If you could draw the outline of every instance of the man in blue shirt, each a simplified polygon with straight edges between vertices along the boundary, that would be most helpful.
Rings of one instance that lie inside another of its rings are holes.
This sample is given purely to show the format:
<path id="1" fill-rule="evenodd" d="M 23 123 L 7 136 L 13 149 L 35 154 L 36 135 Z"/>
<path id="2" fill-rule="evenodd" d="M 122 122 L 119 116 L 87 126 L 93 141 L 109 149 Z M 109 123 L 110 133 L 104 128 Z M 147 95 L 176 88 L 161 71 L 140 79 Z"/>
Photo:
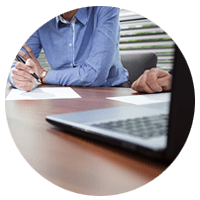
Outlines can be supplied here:
<path id="1" fill-rule="evenodd" d="M 51 20 L 38 29 L 26 42 L 36 57 L 38 57 L 42 48 L 43 48 L 49 64 L 52 70 L 43 73 L 44 69 L 40 66 L 34 66 L 33 62 L 29 61 L 33 71 L 41 78 L 42 83 L 73 86 L 116 86 L 128 81 L 128 72 L 121 64 L 119 52 L 119 36 L 120 31 L 119 22 L 119 9 L 112 7 L 90 7 L 86 8 L 81 8 L 63 14 Z M 15 67 L 16 70 L 12 70 L 14 76 L 10 75 L 9 78 L 10 83 L 15 87 L 28 91 L 32 90 L 36 85 L 34 78 L 30 73 L 30 68 L 21 63 L 17 63 Z M 28 54 L 23 47 L 22 51 Z M 23 54 L 24 59 L 28 58 Z"/>
<path id="2" fill-rule="evenodd" d="M 51 84 L 73 86 L 105 86 L 109 87 L 114 86 L 120 86 L 131 87 L 131 84 L 128 80 L 128 72 L 122 65 L 119 53 L 119 39 L 120 35 L 119 16 L 119 8 L 109 7 L 88 7 L 74 10 L 63 14 L 52 19 L 37 30 L 27 41 L 21 50 L 20 55 L 27 61 L 26 64 L 20 63 L 14 64 L 9 75 L 9 82 L 15 87 L 26 91 L 30 91 L 38 86 L 36 80 L 31 74 L 34 72 L 38 75 L 42 83 Z M 157 68 L 155 73 L 154 71 L 153 75 L 153 89 L 150 90 L 146 80 L 152 84 L 152 81 L 147 79 L 147 72 L 137 80 L 137 82 L 132 85 L 132 89 L 139 91 L 151 93 L 160 91 L 161 87 L 157 82 L 157 76 L 159 79 L 159 74 L 164 75 Z M 44 70 L 37 60 L 42 48 L 44 51 L 49 64 L 52 70 L 48 71 Z"/>

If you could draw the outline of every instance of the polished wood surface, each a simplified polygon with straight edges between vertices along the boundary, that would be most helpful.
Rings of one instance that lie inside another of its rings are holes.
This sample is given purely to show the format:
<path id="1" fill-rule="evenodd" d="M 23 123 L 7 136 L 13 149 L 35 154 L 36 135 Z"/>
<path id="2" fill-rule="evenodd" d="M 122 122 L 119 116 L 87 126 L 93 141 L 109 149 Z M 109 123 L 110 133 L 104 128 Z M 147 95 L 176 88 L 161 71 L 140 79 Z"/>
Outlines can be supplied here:
<path id="1" fill-rule="evenodd" d="M 120 148 L 81 137 L 62 131 L 48 123 L 45 119 L 46 115 L 75 112 L 80 111 L 95 109 L 128 105 L 128 104 L 116 101 L 106 99 L 106 97 L 114 97 L 135 94 L 133 90 L 129 88 L 110 88 L 100 87 L 96 88 L 80 87 L 71 87 L 83 98 L 79 99 L 65 99 L 31 100 L 9 101 L 5 101 L 7 119 L 11 134 L 20 152 L 31 166 L 42 176 L 53 183 L 65 189 L 78 193 L 90 195 L 112 195 L 127 192 L 142 186 L 155 178 L 163 172 L 168 166 L 157 161 L 153 161 L 137 154 Z M 12 88 L 8 83 L 6 90 L 6 96 Z M 51 86 L 45 86 L 41 85 L 40 87 L 53 87 Z"/>

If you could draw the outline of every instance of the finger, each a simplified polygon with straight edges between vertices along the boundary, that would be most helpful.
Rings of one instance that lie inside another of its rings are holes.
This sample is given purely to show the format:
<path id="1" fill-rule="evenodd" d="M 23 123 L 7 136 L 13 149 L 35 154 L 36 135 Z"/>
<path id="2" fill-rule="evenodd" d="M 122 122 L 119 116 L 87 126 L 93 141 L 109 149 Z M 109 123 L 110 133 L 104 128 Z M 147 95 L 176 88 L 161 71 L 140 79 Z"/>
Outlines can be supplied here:
<path id="1" fill-rule="evenodd" d="M 26 65 L 32 68 L 33 68 L 37 67 L 35 63 L 32 59 L 29 58 L 26 62 Z"/>
<path id="2" fill-rule="evenodd" d="M 169 74 L 166 76 L 158 79 L 157 81 L 160 86 L 162 86 L 164 92 L 165 91 L 170 91 L 171 90 L 172 80 L 172 76 L 173 75 Z"/>
<path id="3" fill-rule="evenodd" d="M 26 78 L 26 77 L 18 75 L 19 74 L 13 73 L 13 77 L 12 77 L 14 82 L 15 80 L 19 81 L 23 81 L 24 82 L 29 81 L 29 82 L 33 80 L 31 80 Z"/>
<path id="4" fill-rule="evenodd" d="M 20 76 L 24 79 L 26 80 L 33 81 L 35 78 L 30 74 L 22 70 L 17 70 L 19 71 L 13 71 L 13 76 Z"/>
<path id="5" fill-rule="evenodd" d="M 158 78 L 157 81 L 160 86 L 162 86 L 171 85 L 172 81 L 172 76 L 173 75 L 169 74 L 161 78 Z"/>
<path id="6" fill-rule="evenodd" d="M 38 70 L 36 65 L 33 61 L 32 59 L 28 59 L 26 62 L 26 66 L 27 64 L 30 68 L 31 66 L 31 70 L 29 70 L 29 74 L 30 72 L 40 83 L 41 81 L 39 77 Z"/>
<path id="7" fill-rule="evenodd" d="M 30 66 L 19 62 L 17 64 L 16 62 L 15 69 L 20 70 L 26 71 L 28 73 L 34 72 L 33 71 L 30 67 Z"/>
<path id="8" fill-rule="evenodd" d="M 26 65 L 32 68 L 32 70 L 36 73 L 37 70 L 35 69 L 37 69 L 37 65 L 36 64 L 33 60 L 29 58 L 26 62 Z"/>
<path id="9" fill-rule="evenodd" d="M 13 79 L 14 84 L 19 88 L 22 89 L 27 83 L 27 81 L 23 81 L 15 79 Z"/>
<path id="10" fill-rule="evenodd" d="M 28 79 L 33 80 L 33 78 L 37 79 L 39 81 L 41 80 L 38 78 L 37 67 L 33 61 L 29 58 L 26 62 L 26 64 L 20 63 L 19 63 L 14 67 L 18 70 L 20 71 L 17 74 L 20 76 L 22 76 Z"/>
<path id="11" fill-rule="evenodd" d="M 22 63 L 17 63 L 15 67 L 15 69 L 16 69 L 18 70 L 13 70 L 13 74 L 16 75 L 21 76 L 25 78 L 31 80 L 29 81 L 33 81 L 34 77 L 32 75 L 33 72 L 32 69 L 31 69 L 26 65 L 25 65 Z"/>
<path id="12" fill-rule="evenodd" d="M 153 89 L 152 91 L 151 89 L 147 84 L 146 82 L 147 78 L 147 77 L 149 70 L 146 70 L 132 85 L 132 89 L 133 89 L 139 92 L 152 93 L 153 93 Z"/>
<path id="13" fill-rule="evenodd" d="M 14 83 L 16 86 L 22 90 L 29 92 L 30 91 L 35 87 L 36 82 L 24 81 L 15 80 Z"/>
<path id="14" fill-rule="evenodd" d="M 155 92 L 161 92 L 162 90 L 162 88 L 157 82 L 158 77 L 160 76 L 159 72 L 160 71 L 155 68 L 152 68 L 147 75 L 147 81 L 146 81 L 148 85 L 151 89 L 152 90 Z"/>
<path id="15" fill-rule="evenodd" d="M 136 91 L 138 91 L 137 88 L 138 82 L 136 81 L 132 83 L 131 88 Z"/>
<path id="16" fill-rule="evenodd" d="M 150 70 L 146 70 L 141 77 L 138 82 L 138 89 L 142 92 L 153 93 L 153 92 L 150 87 L 149 87 L 147 83 L 147 79 L 149 71 Z"/>
<path id="17" fill-rule="evenodd" d="M 37 82 L 35 78 L 32 76 L 28 77 L 20 74 L 21 71 L 14 71 L 13 73 L 13 77 L 12 75 L 13 80 L 16 80 L 24 82 L 35 82 L 33 83 Z"/>
<path id="18" fill-rule="evenodd" d="M 142 76 L 142 74 L 137 80 L 132 83 L 131 88 L 134 90 L 138 91 L 138 83 L 139 83 Z"/>
<path id="19" fill-rule="evenodd" d="M 158 78 L 161 78 L 169 74 L 168 72 L 160 69 L 156 69 L 158 73 Z"/>

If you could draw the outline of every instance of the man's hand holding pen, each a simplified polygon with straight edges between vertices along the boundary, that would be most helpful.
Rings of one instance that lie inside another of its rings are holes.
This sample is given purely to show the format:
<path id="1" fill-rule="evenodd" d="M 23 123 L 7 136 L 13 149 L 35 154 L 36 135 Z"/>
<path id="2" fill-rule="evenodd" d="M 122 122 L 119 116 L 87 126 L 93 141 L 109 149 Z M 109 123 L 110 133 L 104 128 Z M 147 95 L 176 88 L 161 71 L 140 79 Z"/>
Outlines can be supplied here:
<path id="1" fill-rule="evenodd" d="M 30 59 L 28 59 L 25 64 L 20 62 L 17 62 L 15 66 L 12 70 L 13 76 L 13 81 L 16 86 L 21 89 L 28 92 L 32 90 L 36 85 L 37 80 L 36 79 L 32 74 L 35 73 L 37 76 L 38 74 L 38 70 L 34 62 Z"/>
<path id="2" fill-rule="evenodd" d="M 32 90 L 36 85 L 37 81 L 39 82 L 46 83 L 45 79 L 46 77 L 47 71 L 42 67 L 38 61 L 30 48 L 30 47 L 25 44 L 23 46 L 27 51 L 29 55 L 28 55 L 21 51 L 19 52 L 20 58 L 17 54 L 17 59 L 18 61 L 12 71 L 13 75 L 13 81 L 15 85 L 19 88 L 28 92 Z"/>

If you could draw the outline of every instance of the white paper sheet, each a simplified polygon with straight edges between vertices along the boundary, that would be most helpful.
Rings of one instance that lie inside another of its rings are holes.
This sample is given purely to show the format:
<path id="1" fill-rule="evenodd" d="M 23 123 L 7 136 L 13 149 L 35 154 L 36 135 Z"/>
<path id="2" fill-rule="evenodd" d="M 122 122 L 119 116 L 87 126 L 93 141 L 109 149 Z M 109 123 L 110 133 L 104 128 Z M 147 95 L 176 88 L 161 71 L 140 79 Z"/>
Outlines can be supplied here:
<path id="1" fill-rule="evenodd" d="M 66 87 L 49 87 L 45 88 L 37 88 L 29 92 L 27 92 L 17 89 L 12 89 L 8 95 L 6 99 L 7 100 L 31 100 L 50 99 L 58 99 L 77 98 L 81 98 L 72 88 Z"/>
<path id="2" fill-rule="evenodd" d="M 168 102 L 171 100 L 171 93 L 169 92 L 167 93 L 160 93 L 152 94 L 136 95 L 127 96 L 115 97 L 107 97 L 106 99 L 114 100 L 127 103 L 138 105 L 149 104 L 155 103 Z"/>

